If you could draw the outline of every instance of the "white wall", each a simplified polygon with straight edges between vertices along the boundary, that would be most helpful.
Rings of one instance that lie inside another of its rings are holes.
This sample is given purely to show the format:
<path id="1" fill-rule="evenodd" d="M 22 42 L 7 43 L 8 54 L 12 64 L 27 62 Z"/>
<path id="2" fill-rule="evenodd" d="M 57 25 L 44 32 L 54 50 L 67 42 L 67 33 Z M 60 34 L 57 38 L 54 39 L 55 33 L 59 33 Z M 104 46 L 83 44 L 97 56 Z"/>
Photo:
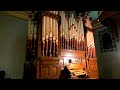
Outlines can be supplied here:
<path id="1" fill-rule="evenodd" d="M 98 64 L 99 74 L 100 78 L 109 79 L 120 79 L 120 69 L 119 71 L 120 67 L 120 41 L 118 42 L 116 42 L 117 47 L 117 51 L 109 52 L 105 52 L 101 53 L 100 50 L 100 46 L 98 34 L 98 31 L 100 31 L 105 28 L 107 27 L 105 27 L 95 30 L 95 43 L 97 56 L 98 60 Z M 120 23 L 118 26 L 120 27 Z M 119 31 L 120 33 L 120 30 Z"/>
<path id="2" fill-rule="evenodd" d="M 6 77 L 14 79 L 22 79 L 23 77 L 23 66 L 25 61 L 26 55 L 25 57 L 26 51 L 26 44 L 27 28 L 27 21 L 11 16 L 4 14 L 0 13 L 0 70 L 5 70 L 6 74 Z"/>

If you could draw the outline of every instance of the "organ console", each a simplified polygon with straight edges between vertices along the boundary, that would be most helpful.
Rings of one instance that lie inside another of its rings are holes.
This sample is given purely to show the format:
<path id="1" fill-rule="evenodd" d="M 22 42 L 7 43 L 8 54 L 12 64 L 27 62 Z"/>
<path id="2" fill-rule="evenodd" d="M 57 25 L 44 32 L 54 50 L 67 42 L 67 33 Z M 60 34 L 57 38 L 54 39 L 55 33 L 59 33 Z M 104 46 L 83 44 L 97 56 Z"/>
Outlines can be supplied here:
<path id="1" fill-rule="evenodd" d="M 35 54 L 37 59 L 36 62 L 36 79 L 58 79 L 60 74 L 61 69 L 66 65 L 70 64 L 68 63 L 64 63 L 69 61 L 67 60 L 72 59 L 78 59 L 82 60 L 79 66 L 83 65 L 82 66 L 82 68 L 84 68 L 89 75 L 90 68 L 88 67 L 90 58 L 95 59 L 96 59 L 95 48 L 93 43 L 94 43 L 93 35 L 89 32 L 88 34 L 89 29 L 87 28 L 92 29 L 92 24 L 91 26 L 89 18 L 88 16 L 84 19 L 81 13 L 77 16 L 74 11 L 41 11 L 37 14 L 38 16 L 37 21 L 34 21 L 34 15 L 31 15 L 30 13 L 29 19 L 28 32 L 28 36 L 27 53 L 31 53 L 29 54 L 27 54 L 27 60 L 29 61 L 33 60 L 30 57 L 34 55 L 35 57 Z M 98 78 L 98 75 L 96 74 L 95 78 Z M 85 20 L 86 22 L 87 23 L 82 22 Z"/>

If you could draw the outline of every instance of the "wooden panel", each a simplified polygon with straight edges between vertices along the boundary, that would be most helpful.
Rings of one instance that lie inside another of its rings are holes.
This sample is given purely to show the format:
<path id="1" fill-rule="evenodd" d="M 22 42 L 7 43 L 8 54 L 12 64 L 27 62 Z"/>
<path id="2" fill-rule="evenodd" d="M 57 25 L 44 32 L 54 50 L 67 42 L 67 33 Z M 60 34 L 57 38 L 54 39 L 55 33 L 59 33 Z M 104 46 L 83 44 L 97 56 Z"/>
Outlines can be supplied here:
<path id="1" fill-rule="evenodd" d="M 90 65 L 90 71 L 95 72 L 97 71 L 97 65 Z"/>
<path id="2" fill-rule="evenodd" d="M 36 79 L 39 79 L 40 75 L 40 64 L 37 60 L 36 67 Z"/>
<path id="3" fill-rule="evenodd" d="M 86 67 L 82 64 L 79 64 L 75 63 L 77 64 L 72 64 L 72 68 L 71 65 L 67 65 L 67 68 L 70 69 L 82 69 Z"/>
<path id="4" fill-rule="evenodd" d="M 40 57 L 38 58 L 39 64 L 37 64 L 37 71 L 38 73 L 36 74 L 39 75 L 39 78 L 38 77 L 37 75 L 37 80 L 38 79 L 57 79 L 59 78 L 60 71 L 59 64 L 59 60 L 61 60 L 57 57 Z"/>
<path id="5" fill-rule="evenodd" d="M 48 65 L 44 65 L 43 67 L 42 65 L 41 72 L 41 77 L 39 78 L 44 79 L 58 79 L 60 74 L 60 68 L 59 70 L 58 66 L 54 66 L 50 65 L 46 66 Z"/>
<path id="6" fill-rule="evenodd" d="M 76 58 L 80 58 L 83 57 L 81 58 L 85 57 L 85 51 L 72 50 L 61 49 L 60 52 L 60 56 L 63 57 Z"/>
<path id="7" fill-rule="evenodd" d="M 90 78 L 94 78 L 97 79 L 98 77 L 98 69 L 97 62 L 96 58 L 90 58 L 89 61 L 89 76 Z"/>
<path id="8" fill-rule="evenodd" d="M 42 37 L 41 32 L 42 34 L 42 13 L 40 11 L 39 15 L 39 19 L 40 17 L 39 21 L 37 33 L 37 40 L 38 44 L 37 51 L 37 57 L 41 57 L 42 56 L 41 49 L 42 44 L 41 46 Z"/>
<path id="9" fill-rule="evenodd" d="M 57 15 L 47 11 L 43 11 L 42 14 L 43 16 L 47 16 L 54 19 L 59 20 L 59 15 Z"/>
<path id="10" fill-rule="evenodd" d="M 47 78 L 49 75 L 49 67 L 42 67 L 41 72 L 42 78 Z"/>
<path id="11" fill-rule="evenodd" d="M 60 58 L 58 57 L 38 57 L 38 62 L 39 60 L 40 64 L 55 64 L 55 65 L 59 63 Z"/>
<path id="12" fill-rule="evenodd" d="M 82 65 L 83 63 L 84 68 L 86 68 L 86 60 L 84 60 L 86 59 L 82 60 Z"/>
<path id="13" fill-rule="evenodd" d="M 59 68 L 62 69 L 64 68 L 64 60 L 60 60 L 59 63 Z"/>
<path id="14" fill-rule="evenodd" d="M 97 61 L 89 61 L 89 65 L 97 65 Z"/>
<path id="15" fill-rule="evenodd" d="M 98 72 L 93 72 L 91 73 L 90 74 L 90 78 L 98 79 Z"/>
<path id="16" fill-rule="evenodd" d="M 54 76 L 58 74 L 57 73 L 56 66 L 51 66 L 50 69 L 50 76 Z"/>

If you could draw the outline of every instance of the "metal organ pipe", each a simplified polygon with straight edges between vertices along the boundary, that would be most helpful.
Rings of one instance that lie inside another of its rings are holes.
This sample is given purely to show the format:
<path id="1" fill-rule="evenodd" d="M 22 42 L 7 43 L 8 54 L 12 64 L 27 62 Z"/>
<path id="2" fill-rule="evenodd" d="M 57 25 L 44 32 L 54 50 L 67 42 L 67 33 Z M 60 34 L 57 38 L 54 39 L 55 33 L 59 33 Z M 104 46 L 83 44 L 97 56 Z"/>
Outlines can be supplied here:
<path id="1" fill-rule="evenodd" d="M 67 46 L 67 17 L 65 13 L 64 14 L 64 33 L 65 31 L 64 40 L 64 49 L 68 49 L 66 48 Z"/>
<path id="2" fill-rule="evenodd" d="M 28 37 L 27 35 L 28 39 L 28 48 L 30 48 L 30 45 L 29 47 L 30 44 L 29 45 L 30 36 L 31 23 L 32 19 L 32 15 L 29 15 L 28 28 Z"/>
<path id="3" fill-rule="evenodd" d="M 36 43 L 37 39 L 36 41 L 37 37 L 37 21 L 34 21 L 34 30 L 33 34 L 34 32 L 33 41 L 33 55 L 35 58 L 36 52 Z"/>
<path id="4" fill-rule="evenodd" d="M 62 31 L 63 27 L 62 16 L 62 12 L 60 12 L 61 19 L 60 32 L 60 46 L 62 49 Z"/>
<path id="5" fill-rule="evenodd" d="M 36 44 L 37 34 L 37 21 L 35 21 L 34 26 L 34 48 L 36 48 Z"/>
<path id="6" fill-rule="evenodd" d="M 55 18 L 54 20 L 54 22 L 55 26 L 54 24 L 55 36 L 55 57 L 59 56 L 58 55 L 58 22 Z M 55 11 L 54 14 L 58 15 L 58 11 Z"/>
<path id="7" fill-rule="evenodd" d="M 66 41 L 66 47 L 64 48 L 68 49 L 68 37 L 69 37 L 68 33 L 69 35 L 68 30 L 68 18 L 66 13 L 65 17 L 66 23 L 66 38 L 65 43 Z"/>
<path id="8" fill-rule="evenodd" d="M 31 24 L 32 18 L 32 14 L 29 15 L 28 25 L 28 29 L 27 33 L 28 31 L 27 38 L 27 48 L 26 53 L 27 51 L 26 55 L 26 59 L 29 60 L 30 58 L 30 34 Z"/>
<path id="9" fill-rule="evenodd" d="M 56 38 L 56 49 L 55 47 L 56 51 L 56 58 L 58 55 L 58 22 L 59 21 L 55 20 L 55 30 L 56 34 L 55 32 Z"/>
<path id="10" fill-rule="evenodd" d="M 55 28 L 55 19 L 53 19 L 53 57 L 55 57 L 55 45 L 56 41 Z"/>
<path id="11" fill-rule="evenodd" d="M 77 30 L 77 25 L 76 27 L 77 24 L 75 19 L 75 24 L 74 28 L 75 32 L 74 30 L 75 34 L 74 41 L 74 50 L 76 50 L 76 48 L 77 44 L 76 46 L 77 40 L 77 32 L 76 34 Z"/>
<path id="12" fill-rule="evenodd" d="M 78 50 L 80 50 L 80 19 L 79 21 L 80 16 L 78 16 Z"/>
<path id="13" fill-rule="evenodd" d="M 63 29 L 62 34 L 63 32 L 62 37 L 62 45 L 64 46 L 62 46 L 64 49 L 65 42 L 64 44 L 65 38 L 65 20 L 64 11 L 63 13 L 63 27 L 62 31 Z"/>
<path id="14" fill-rule="evenodd" d="M 46 29 L 46 16 L 43 16 L 42 25 L 42 56 L 45 57 L 45 51 L 46 53 L 45 46 L 45 39 L 46 33 L 45 35 L 46 31 L 45 33 Z"/>
<path id="15" fill-rule="evenodd" d="M 34 26 L 33 15 L 32 18 L 30 28 L 30 49 L 32 49 L 32 44 L 33 34 Z"/>
<path id="16" fill-rule="evenodd" d="M 49 56 L 52 57 L 52 37 L 53 39 L 52 32 L 53 34 L 52 29 L 52 18 L 48 18 L 50 19 L 49 22 L 49 30 L 50 28 L 49 39 L 50 44 L 49 47 Z"/>

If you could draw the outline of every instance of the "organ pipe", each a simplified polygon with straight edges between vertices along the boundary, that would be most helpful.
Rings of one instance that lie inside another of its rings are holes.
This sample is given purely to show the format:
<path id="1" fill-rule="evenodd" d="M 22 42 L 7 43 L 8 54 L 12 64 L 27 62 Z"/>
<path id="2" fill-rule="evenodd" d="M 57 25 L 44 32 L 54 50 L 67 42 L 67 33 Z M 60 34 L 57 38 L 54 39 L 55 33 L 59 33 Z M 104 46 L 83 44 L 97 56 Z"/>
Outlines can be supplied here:
<path id="1" fill-rule="evenodd" d="M 58 22 L 59 21 L 55 20 L 55 29 L 56 41 L 56 46 L 55 51 L 56 49 L 56 58 L 58 55 Z"/>
<path id="2" fill-rule="evenodd" d="M 55 49 L 56 39 L 55 30 L 56 32 L 55 27 L 55 19 L 53 19 L 53 56 L 54 58 L 56 54 Z"/>
<path id="3" fill-rule="evenodd" d="M 49 22 L 49 30 L 50 28 L 49 37 L 49 42 L 50 40 L 49 44 L 50 42 L 49 49 L 49 56 L 52 57 L 52 37 L 53 39 L 52 32 L 53 34 L 52 29 L 52 18 L 48 18 L 50 19 Z"/>
<path id="4" fill-rule="evenodd" d="M 49 17 L 46 17 L 46 32 L 45 30 L 46 34 L 46 41 L 45 39 L 46 45 L 45 43 L 46 47 L 45 45 L 46 52 L 45 54 L 47 58 L 48 54 L 48 47 L 49 35 Z"/>
<path id="5" fill-rule="evenodd" d="M 42 56 L 45 57 L 45 39 L 46 33 L 45 35 L 46 27 L 46 18 L 47 20 L 46 16 L 43 16 L 42 25 Z"/>

